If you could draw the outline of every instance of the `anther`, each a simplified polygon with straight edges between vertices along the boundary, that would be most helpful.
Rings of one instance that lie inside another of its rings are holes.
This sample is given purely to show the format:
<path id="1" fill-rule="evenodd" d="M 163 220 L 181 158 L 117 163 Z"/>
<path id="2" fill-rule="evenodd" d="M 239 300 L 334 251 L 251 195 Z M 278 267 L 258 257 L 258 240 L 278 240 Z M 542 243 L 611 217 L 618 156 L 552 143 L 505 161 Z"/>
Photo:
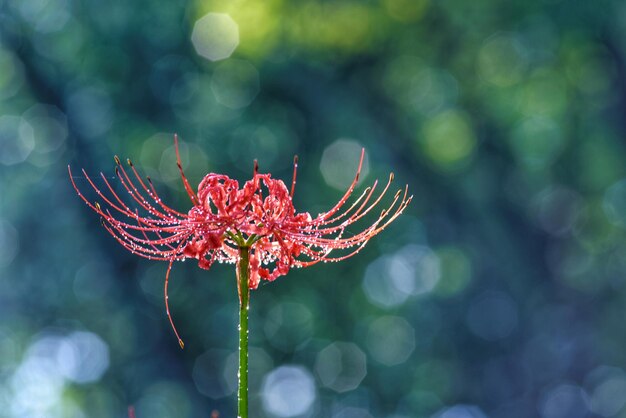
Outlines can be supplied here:
<path id="1" fill-rule="evenodd" d="M 395 176 L 393 172 L 390 173 L 390 178 L 389 180 L 390 182 L 393 181 Z"/>
<path id="2" fill-rule="evenodd" d="M 101 210 L 100 204 L 97 202 L 95 202 L 95 207 L 99 210 Z"/>
<path id="3" fill-rule="evenodd" d="M 127 162 L 129 166 L 133 167 L 133 165 L 130 159 L 131 158 L 127 158 Z"/>
<path id="4" fill-rule="evenodd" d="M 182 339 L 179 339 L 178 341 L 181 348 L 182 349 L 184 349 L 184 341 L 183 343 Z"/>
<path id="5" fill-rule="evenodd" d="M 116 156 L 118 155 L 114 156 L 115 163 L 118 165 L 122 164 L 121 163 L 121 162 L 118 156 Z"/>
<path id="6" fill-rule="evenodd" d="M 254 161 L 253 170 L 253 175 L 257 175 L 258 173 L 259 166 L 258 165 L 258 160 L 255 159 Z"/>

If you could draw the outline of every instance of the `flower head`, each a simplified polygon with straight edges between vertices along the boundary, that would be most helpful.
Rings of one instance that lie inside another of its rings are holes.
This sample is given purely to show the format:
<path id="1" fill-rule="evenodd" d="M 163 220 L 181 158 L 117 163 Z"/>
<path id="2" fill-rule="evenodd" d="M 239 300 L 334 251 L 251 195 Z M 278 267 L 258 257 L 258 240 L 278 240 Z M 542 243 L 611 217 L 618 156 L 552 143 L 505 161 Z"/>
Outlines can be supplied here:
<path id="1" fill-rule="evenodd" d="M 127 170 L 116 156 L 116 176 L 128 194 L 127 204 L 115 191 L 105 175 L 100 174 L 104 187 L 101 191 L 83 169 L 83 174 L 102 202 L 92 202 L 81 193 L 68 166 L 71 181 L 77 193 L 89 207 L 101 216 L 103 226 L 120 244 L 133 253 L 149 259 L 168 261 L 164 292 L 167 315 L 182 347 L 182 342 L 171 319 L 167 293 L 170 272 L 174 261 L 195 258 L 202 269 L 209 269 L 214 262 L 235 263 L 239 261 L 240 248 L 245 247 L 249 250 L 249 289 L 256 289 L 261 279 L 271 281 L 285 274 L 293 267 L 307 267 L 317 263 L 339 261 L 355 255 L 374 236 L 380 232 L 403 212 L 411 200 L 406 186 L 396 192 L 391 202 L 371 225 L 356 233 L 351 232 L 352 225 L 361 220 L 378 206 L 393 181 L 393 173 L 380 193 L 376 193 L 379 183 L 375 182 L 349 203 L 359 180 L 364 154 L 362 150 L 356 175 L 344 195 L 331 209 L 314 217 L 307 212 L 296 212 L 293 204 L 298 160 L 294 159 L 293 177 L 290 190 L 282 180 L 273 179 L 270 174 L 260 174 L 255 160 L 253 177 L 240 187 L 237 181 L 224 175 L 210 173 L 203 178 L 195 193 L 182 169 L 177 136 L 174 137 L 176 156 L 182 182 L 193 206 L 186 214 L 164 205 L 149 177 L 144 181 L 129 159 Z"/>

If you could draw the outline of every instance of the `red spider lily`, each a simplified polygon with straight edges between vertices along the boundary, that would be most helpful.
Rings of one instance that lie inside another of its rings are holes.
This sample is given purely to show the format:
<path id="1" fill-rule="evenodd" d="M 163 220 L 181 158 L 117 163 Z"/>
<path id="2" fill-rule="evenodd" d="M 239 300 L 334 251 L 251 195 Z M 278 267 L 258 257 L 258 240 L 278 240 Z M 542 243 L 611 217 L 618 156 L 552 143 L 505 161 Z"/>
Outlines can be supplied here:
<path id="1" fill-rule="evenodd" d="M 380 202 L 388 190 L 393 179 L 392 173 L 381 192 L 375 195 L 378 181 L 363 191 L 352 203 L 348 204 L 357 184 L 365 155 L 363 149 L 356 174 L 348 189 L 335 206 L 314 218 L 308 212 L 296 213 L 292 200 L 296 184 L 297 156 L 294 160 L 293 178 L 290 191 L 282 180 L 272 179 L 270 174 L 260 174 L 255 160 L 253 177 L 240 188 L 238 182 L 224 175 L 210 173 L 200 182 L 197 194 L 193 191 L 182 169 L 177 137 L 174 137 L 176 157 L 183 184 L 193 205 L 186 215 L 163 204 L 150 179 L 143 180 L 129 159 L 129 170 L 125 169 L 119 159 L 115 156 L 117 177 L 137 208 L 132 208 L 119 197 L 105 176 L 100 174 L 105 186 L 101 191 L 86 172 L 82 171 L 89 184 L 102 200 L 103 204 L 88 200 L 76 186 L 69 166 L 70 179 L 76 191 L 89 207 L 101 216 L 105 228 L 120 244 L 133 253 L 149 259 L 169 261 L 165 280 L 164 293 L 167 315 L 181 346 L 183 345 L 170 315 L 168 300 L 169 275 L 174 261 L 195 258 L 201 268 L 208 269 L 215 261 L 223 263 L 239 263 L 240 247 L 249 247 L 249 289 L 256 289 L 261 279 L 272 281 L 285 274 L 293 267 L 307 267 L 320 262 L 340 261 L 355 255 L 372 237 L 380 232 L 403 212 L 412 199 L 408 194 L 408 187 L 397 191 L 391 202 L 371 225 L 357 233 L 348 235 L 347 229 L 370 213 Z M 139 208 L 146 214 L 140 217 Z"/>

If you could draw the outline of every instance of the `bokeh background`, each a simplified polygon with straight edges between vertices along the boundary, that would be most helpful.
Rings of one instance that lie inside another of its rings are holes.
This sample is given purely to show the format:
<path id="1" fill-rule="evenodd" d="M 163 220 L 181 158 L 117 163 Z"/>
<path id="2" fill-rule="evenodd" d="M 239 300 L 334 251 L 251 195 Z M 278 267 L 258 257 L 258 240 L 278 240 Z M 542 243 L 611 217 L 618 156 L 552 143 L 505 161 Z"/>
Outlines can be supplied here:
<path id="1" fill-rule="evenodd" d="M 413 418 L 551 418 L 626 417 L 626 77 L 626 5 L 623 1 L 299 0 L 180 0 L 176 1 L 2 0 L 0 8 L 0 417 L 124 417 L 128 406 L 134 404 L 138 418 L 209 417 L 214 409 L 223 417 L 235 417 L 237 297 L 232 266 L 217 265 L 207 272 L 188 262 L 174 265 L 170 295 L 173 314 L 187 345 L 181 352 L 167 321 L 161 293 L 166 264 L 137 258 L 117 245 L 70 187 L 66 164 L 115 179 L 113 156 L 131 157 L 170 205 L 185 212 L 190 206 L 175 166 L 172 133 L 181 134 L 183 164 L 194 185 L 208 172 L 225 173 L 244 182 L 251 175 L 253 158 L 276 177 L 290 181 L 293 154 L 301 156 L 295 207 L 316 214 L 337 200 L 353 176 L 361 146 L 368 150 L 362 187 L 394 170 L 399 187 L 408 182 L 415 199 L 405 215 L 351 260 L 294 271 L 251 294 L 251 417 Z M 87 181 L 77 175 L 78 186 L 87 190 Z"/>

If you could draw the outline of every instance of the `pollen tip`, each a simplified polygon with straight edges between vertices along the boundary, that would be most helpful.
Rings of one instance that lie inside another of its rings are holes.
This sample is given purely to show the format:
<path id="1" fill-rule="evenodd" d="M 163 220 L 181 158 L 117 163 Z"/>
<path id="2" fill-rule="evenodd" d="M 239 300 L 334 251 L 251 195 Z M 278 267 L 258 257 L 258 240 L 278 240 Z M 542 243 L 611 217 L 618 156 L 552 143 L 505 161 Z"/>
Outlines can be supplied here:
<path id="1" fill-rule="evenodd" d="M 127 161 L 128 165 L 132 167 L 133 165 L 132 160 L 131 162 L 130 158 L 127 158 Z"/>
<path id="2" fill-rule="evenodd" d="M 178 341 L 181 348 L 182 349 L 184 349 L 184 341 L 183 343 L 182 339 L 179 339 Z"/>
<path id="3" fill-rule="evenodd" d="M 114 159 L 116 164 L 119 165 L 121 164 L 121 162 L 118 156 L 116 155 L 115 154 Z"/>
<path id="4" fill-rule="evenodd" d="M 101 207 L 99 203 L 97 202 L 95 202 L 95 207 L 99 210 L 101 210 Z"/>
<path id="5" fill-rule="evenodd" d="M 390 181 L 393 181 L 395 177 L 394 173 L 392 171 L 390 174 Z"/>

